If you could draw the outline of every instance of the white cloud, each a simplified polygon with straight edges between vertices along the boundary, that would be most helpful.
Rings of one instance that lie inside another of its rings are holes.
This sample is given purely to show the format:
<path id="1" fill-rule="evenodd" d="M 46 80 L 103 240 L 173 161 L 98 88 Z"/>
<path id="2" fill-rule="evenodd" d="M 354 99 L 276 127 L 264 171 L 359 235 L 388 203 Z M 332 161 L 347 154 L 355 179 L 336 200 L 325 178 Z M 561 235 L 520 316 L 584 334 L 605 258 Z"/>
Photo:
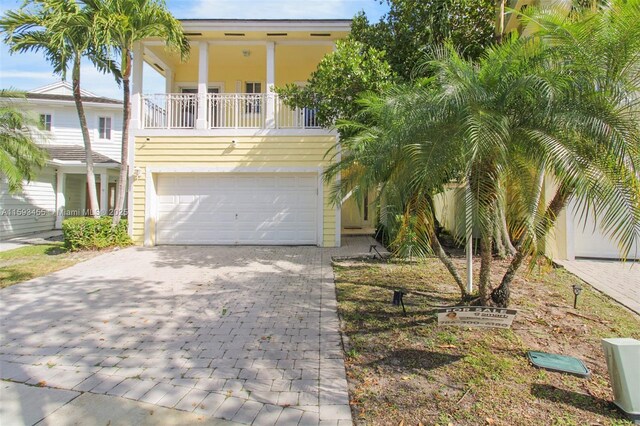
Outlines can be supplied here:
<path id="1" fill-rule="evenodd" d="M 50 79 L 55 76 L 50 72 L 42 71 L 31 71 L 9 70 L 0 70 L 0 82 L 4 79 L 36 79 L 34 80 Z"/>

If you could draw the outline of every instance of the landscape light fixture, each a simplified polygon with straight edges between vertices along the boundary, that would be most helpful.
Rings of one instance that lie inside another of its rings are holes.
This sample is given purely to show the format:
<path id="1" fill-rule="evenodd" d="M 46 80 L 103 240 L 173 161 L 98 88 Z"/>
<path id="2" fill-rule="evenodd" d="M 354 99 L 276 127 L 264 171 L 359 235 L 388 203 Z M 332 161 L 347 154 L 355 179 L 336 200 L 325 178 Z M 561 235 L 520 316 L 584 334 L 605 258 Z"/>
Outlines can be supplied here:
<path id="1" fill-rule="evenodd" d="M 406 316 L 406 311 L 405 306 L 403 301 L 403 297 L 405 293 L 403 290 L 394 290 L 393 293 L 392 305 L 395 306 L 402 306 L 404 316 L 405 314 Z"/>
<path id="2" fill-rule="evenodd" d="M 574 295 L 574 309 L 578 308 L 577 307 L 577 301 L 578 297 L 582 290 L 582 288 L 580 285 L 574 284 L 572 287 Z"/>

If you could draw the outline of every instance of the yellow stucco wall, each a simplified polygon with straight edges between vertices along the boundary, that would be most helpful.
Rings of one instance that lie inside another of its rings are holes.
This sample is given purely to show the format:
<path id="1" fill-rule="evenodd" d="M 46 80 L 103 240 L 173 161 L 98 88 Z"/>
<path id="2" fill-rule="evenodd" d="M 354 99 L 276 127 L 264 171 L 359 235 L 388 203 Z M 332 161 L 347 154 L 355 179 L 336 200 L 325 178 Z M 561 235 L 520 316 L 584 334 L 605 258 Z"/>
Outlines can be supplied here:
<path id="1" fill-rule="evenodd" d="M 209 64 L 209 74 L 208 79 L 210 83 L 223 83 L 223 92 L 228 93 L 245 92 L 245 82 L 262 82 L 262 92 L 266 92 L 266 45 L 211 45 L 208 52 Z M 276 86 L 283 86 L 289 83 L 303 82 L 307 80 L 326 53 L 332 52 L 332 46 L 324 45 L 275 45 L 275 80 Z M 198 78 L 198 71 L 199 51 L 198 46 L 193 46 L 188 60 L 184 64 L 177 61 L 172 61 L 174 69 L 174 84 L 173 91 L 178 92 L 180 87 L 196 87 Z"/>
<path id="2" fill-rule="evenodd" d="M 324 156 L 336 143 L 336 136 L 290 136 L 240 137 L 169 136 L 165 137 L 136 137 L 135 142 L 135 164 L 142 172 L 133 185 L 133 239 L 138 244 L 144 243 L 145 213 L 146 175 L 146 167 L 192 167 L 196 168 L 213 167 L 284 167 L 311 168 L 326 167 L 330 156 Z M 336 209 L 330 201 L 330 186 L 325 183 L 323 191 L 324 203 L 322 230 L 322 245 L 328 247 L 336 245 Z M 153 237 L 155 231 L 153 223 L 148 223 Z M 230 143 L 233 138 L 236 142 L 235 148 Z"/>

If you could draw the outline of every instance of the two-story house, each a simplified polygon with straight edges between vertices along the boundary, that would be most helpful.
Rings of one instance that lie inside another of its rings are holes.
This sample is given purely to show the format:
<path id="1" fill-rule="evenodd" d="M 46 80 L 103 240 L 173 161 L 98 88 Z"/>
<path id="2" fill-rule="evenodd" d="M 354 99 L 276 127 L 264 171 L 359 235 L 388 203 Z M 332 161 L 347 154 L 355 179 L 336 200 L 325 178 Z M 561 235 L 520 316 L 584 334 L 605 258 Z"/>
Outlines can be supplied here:
<path id="1" fill-rule="evenodd" d="M 82 135 L 70 84 L 66 82 L 58 82 L 27 92 L 24 99 L 12 99 L 14 103 L 30 111 L 39 124 L 39 145 L 46 149 L 49 155 L 48 163 L 31 182 L 24 182 L 22 192 L 10 195 L 6 183 L 0 178 L 0 239 L 61 228 L 62 220 L 70 216 L 83 216 L 88 209 L 86 174 L 86 160 Z M 88 128 L 91 136 L 97 190 L 102 213 L 106 214 L 114 208 L 121 153 L 122 101 L 97 96 L 83 89 L 82 93 Z"/>
<path id="2" fill-rule="evenodd" d="M 134 52 L 130 154 L 130 230 L 135 242 L 143 244 L 243 244 L 340 246 L 342 207 L 330 200 L 331 182 L 324 182 L 323 172 L 339 151 L 337 131 L 319 127 L 313 109 L 291 109 L 274 93 L 274 87 L 291 83 L 304 84 L 324 56 L 334 50 L 336 40 L 347 37 L 351 20 L 212 20 L 187 19 L 181 22 L 191 44 L 190 58 L 182 63 L 178 54 L 167 49 L 163 40 L 150 38 L 138 44 Z M 143 61 L 165 76 L 165 93 L 147 95 L 144 90 Z M 370 223 L 368 208 L 353 209 L 346 215 L 362 227 Z"/>

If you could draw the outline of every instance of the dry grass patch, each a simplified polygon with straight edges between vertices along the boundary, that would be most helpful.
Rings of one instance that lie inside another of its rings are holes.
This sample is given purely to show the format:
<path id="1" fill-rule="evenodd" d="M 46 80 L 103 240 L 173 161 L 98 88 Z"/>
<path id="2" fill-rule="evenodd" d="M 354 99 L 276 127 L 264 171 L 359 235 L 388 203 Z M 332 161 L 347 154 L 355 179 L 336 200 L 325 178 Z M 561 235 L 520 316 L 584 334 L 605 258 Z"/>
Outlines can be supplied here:
<path id="1" fill-rule="evenodd" d="M 610 402 L 613 397 L 599 340 L 604 337 L 640 337 L 640 318 L 588 286 L 566 271 L 545 266 L 519 276 L 513 284 L 512 307 L 520 310 L 511 330 L 438 327 L 432 307 L 439 305 L 453 305 L 458 301 L 457 287 L 438 259 L 427 259 L 417 264 L 364 261 L 346 261 L 335 264 L 340 315 L 343 321 L 343 330 L 350 339 L 346 361 L 354 419 L 358 424 L 385 425 L 450 425 L 614 425 L 629 424 Z M 592 372 L 591 378 L 586 379 L 535 369 L 526 359 L 527 350 L 538 350 L 575 356 L 583 360 Z M 400 308 L 391 305 L 393 288 L 424 291 L 426 296 L 405 295 L 407 315 L 403 316 Z M 571 284 L 583 284 L 577 311 L 572 309 L 573 296 Z M 498 281 L 507 264 L 496 262 L 494 282 Z M 462 269 L 465 260 L 455 259 Z"/>

